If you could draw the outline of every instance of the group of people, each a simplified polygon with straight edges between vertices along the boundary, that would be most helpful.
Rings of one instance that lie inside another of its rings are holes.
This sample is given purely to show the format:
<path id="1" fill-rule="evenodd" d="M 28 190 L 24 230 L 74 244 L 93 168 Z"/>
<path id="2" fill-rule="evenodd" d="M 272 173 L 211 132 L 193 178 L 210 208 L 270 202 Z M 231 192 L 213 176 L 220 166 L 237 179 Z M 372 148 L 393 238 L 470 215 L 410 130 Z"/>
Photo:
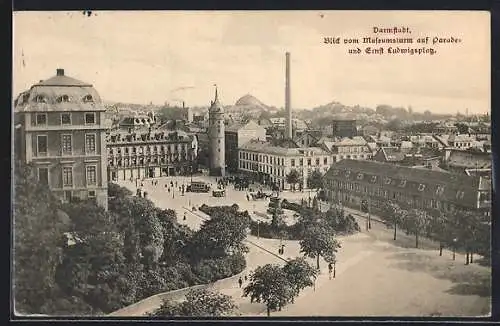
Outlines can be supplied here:
<path id="1" fill-rule="evenodd" d="M 245 274 L 243 278 L 241 276 L 239 278 L 238 283 L 240 288 L 242 287 L 243 283 L 245 281 L 246 283 L 247 279 L 247 277 Z M 245 280 L 243 281 L 243 279 Z"/>
<path id="2" fill-rule="evenodd" d="M 184 183 L 180 185 L 179 186 L 177 181 L 170 180 L 172 181 L 165 183 L 164 187 L 166 188 L 168 193 L 172 192 L 172 195 L 175 196 L 174 191 L 176 188 L 183 196 L 186 190 L 186 186 Z M 146 198 L 147 194 L 147 193 L 144 189 L 144 179 L 142 179 L 137 189 L 136 194 L 138 197 L 142 197 Z M 157 185 L 158 187 L 159 182 L 158 180 L 151 180 L 151 185 L 156 187 Z"/>

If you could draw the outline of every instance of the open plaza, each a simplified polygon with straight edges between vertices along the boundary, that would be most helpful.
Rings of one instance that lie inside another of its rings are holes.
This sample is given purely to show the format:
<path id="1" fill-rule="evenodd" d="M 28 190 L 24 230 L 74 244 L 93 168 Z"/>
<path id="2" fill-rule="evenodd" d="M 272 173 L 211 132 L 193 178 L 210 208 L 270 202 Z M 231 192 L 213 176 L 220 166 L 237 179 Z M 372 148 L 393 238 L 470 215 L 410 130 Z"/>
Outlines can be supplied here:
<path id="1" fill-rule="evenodd" d="M 482 316 L 489 315 L 491 308 L 490 280 L 491 270 L 477 263 L 464 265 L 465 256 L 458 252 L 454 261 L 450 251 L 444 250 L 443 256 L 439 256 L 438 245 L 422 239 L 421 249 L 414 249 L 414 237 L 399 233 L 397 242 L 392 239 L 393 230 L 372 218 L 370 230 L 365 229 L 366 219 L 359 212 L 347 209 L 356 219 L 362 231 L 354 235 L 339 237 L 342 246 L 337 256 L 336 278 L 330 280 L 327 269 L 327 263 L 321 260 L 321 272 L 314 287 L 305 289 L 295 301 L 271 316 Z M 196 230 L 208 216 L 198 210 L 201 205 L 218 206 L 237 204 L 241 210 L 248 210 L 252 219 L 264 221 L 269 200 L 247 199 L 248 191 L 235 190 L 232 184 L 227 185 L 225 197 L 213 197 L 212 192 L 202 193 L 181 192 L 178 187 L 190 185 L 191 177 L 164 177 L 164 178 L 142 180 L 142 186 L 148 197 L 160 208 L 176 210 L 178 222 Z M 259 266 L 271 263 L 282 265 L 286 259 L 301 256 L 299 241 L 259 238 L 248 234 L 246 243 L 248 247 L 246 275 Z M 231 296 L 238 305 L 240 316 L 265 316 L 266 310 L 264 304 L 250 303 L 250 298 L 242 297 L 243 291 L 236 282 L 222 282 L 214 288 L 221 292 Z M 316 194 L 305 189 L 304 192 L 281 192 L 279 197 L 298 202 Z M 212 185 L 212 189 L 216 188 L 216 178 L 204 175 L 192 176 L 192 181 L 202 181 Z M 135 193 L 141 181 L 121 181 L 120 183 Z M 277 255 L 281 243 L 286 246 L 283 256 Z M 249 185 L 256 192 L 259 186 Z M 145 312 L 156 307 L 146 307 Z M 313 265 L 314 259 L 307 259 Z"/>

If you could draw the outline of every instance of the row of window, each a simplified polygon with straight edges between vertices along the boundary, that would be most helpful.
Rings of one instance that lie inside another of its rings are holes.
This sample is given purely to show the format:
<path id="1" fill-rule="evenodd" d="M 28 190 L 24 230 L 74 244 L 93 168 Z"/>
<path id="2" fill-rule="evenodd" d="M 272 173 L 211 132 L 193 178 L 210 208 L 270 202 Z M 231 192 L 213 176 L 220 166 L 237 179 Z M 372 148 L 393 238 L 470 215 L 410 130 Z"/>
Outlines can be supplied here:
<path id="1" fill-rule="evenodd" d="M 442 185 L 438 185 L 435 192 L 436 195 L 442 195 L 444 191 L 444 186 Z M 393 179 L 389 177 L 385 177 L 382 182 L 386 185 L 390 185 L 393 183 Z M 398 187 L 400 187 L 404 188 L 407 184 L 407 180 L 403 179 L 399 180 Z M 376 183 L 379 178 L 380 177 L 371 175 L 373 176 L 366 175 L 368 176 L 371 183 Z M 356 178 L 358 180 L 363 180 L 365 175 L 364 173 L 357 173 Z M 423 184 L 419 184 L 418 188 L 418 191 L 424 191 L 427 185 Z M 348 179 L 351 175 L 351 171 L 347 170 L 346 172 L 345 170 L 345 175 Z M 340 171 L 338 170 L 333 170 L 332 174 L 335 175 L 340 175 Z M 397 184 L 397 179 L 396 182 Z"/>
<path id="2" fill-rule="evenodd" d="M 149 164 L 167 164 L 171 163 L 186 162 L 190 159 L 186 156 L 177 156 L 171 155 L 173 156 L 156 157 L 156 156 L 148 158 L 142 158 L 144 157 L 137 158 L 133 157 L 129 159 L 130 158 L 118 159 L 108 159 L 108 165 L 112 167 L 118 167 L 141 166 Z"/>
<path id="3" fill-rule="evenodd" d="M 86 183 L 87 186 L 97 186 L 97 165 L 88 165 L 85 167 Z M 73 176 L 73 167 L 69 166 L 62 166 L 62 181 L 63 187 L 71 187 L 74 185 Z M 49 185 L 49 168 L 45 167 L 38 167 L 38 179 L 40 183 L 44 184 Z"/>
<path id="4" fill-rule="evenodd" d="M 324 157 L 323 160 L 323 165 L 328 165 L 328 157 Z M 303 166 L 304 165 L 304 161 L 301 157 L 299 160 L 299 166 Z M 320 158 L 316 158 L 315 160 L 316 166 L 319 166 L 320 164 Z M 311 166 L 312 161 L 309 157 L 309 159 L 307 159 L 307 166 Z M 295 167 L 295 159 L 291 159 L 291 167 Z"/>
<path id="5" fill-rule="evenodd" d="M 285 162 L 284 158 L 270 157 L 266 155 L 243 152 L 239 152 L 239 158 L 242 159 L 264 163 L 269 164 L 281 165 L 285 166 Z M 336 159 L 366 159 L 371 158 L 369 154 L 365 155 L 361 154 L 359 155 L 338 155 Z M 296 159 L 291 159 L 290 164 L 292 167 L 299 166 L 304 166 L 304 159 L 300 158 L 298 161 L 298 165 L 296 165 L 297 161 Z M 323 165 L 328 165 L 328 157 L 323 157 Z M 315 161 L 316 166 L 320 166 L 321 158 L 316 158 Z M 307 166 L 312 166 L 312 159 L 308 158 L 307 161 Z"/>
<path id="6" fill-rule="evenodd" d="M 279 165 L 285 165 L 284 160 L 284 158 L 281 158 L 265 155 L 253 153 L 244 152 L 240 152 L 240 156 L 239 154 L 240 159 L 244 159 L 249 160 L 256 161 L 264 163 Z"/>
<path id="7" fill-rule="evenodd" d="M 155 145 L 151 146 L 127 147 L 121 148 L 123 147 L 114 147 L 108 148 L 108 154 L 112 155 L 115 154 L 119 154 L 140 153 L 138 154 L 147 153 L 152 153 L 152 152 L 156 153 L 161 152 L 159 153 L 172 152 L 187 152 L 188 146 L 186 145 L 182 145 L 178 144 L 177 146 L 175 145 Z"/>
<path id="8" fill-rule="evenodd" d="M 384 197 L 388 198 L 389 191 L 379 187 L 369 187 L 355 183 L 350 182 L 346 181 L 334 180 L 329 179 L 326 181 L 328 186 L 332 189 L 336 188 L 345 189 L 361 192 L 362 188 L 364 193 L 373 193 L 377 195 L 384 193 Z M 462 200 L 466 192 L 462 190 L 458 190 L 455 197 L 458 200 Z M 442 195 L 444 191 L 444 185 L 438 185 L 435 194 L 438 195 Z M 398 199 L 403 195 L 400 192 L 392 191 L 394 199 Z M 419 184 L 418 191 L 422 191 L 425 190 L 426 184 Z M 383 180 L 385 184 L 391 184 L 391 178 L 387 177 Z M 372 176 L 371 179 L 372 183 L 375 183 L 377 179 L 377 176 Z M 400 186 L 406 184 L 406 180 L 401 180 Z"/>
<path id="9" fill-rule="evenodd" d="M 471 143 L 469 142 L 465 143 L 467 142 L 456 142 L 452 143 L 452 146 L 459 148 L 466 147 L 471 147 Z"/>
<path id="10" fill-rule="evenodd" d="M 57 97 L 56 100 L 57 103 L 74 102 L 75 98 L 65 94 Z M 48 97 L 40 94 L 41 95 L 37 95 L 34 99 L 35 102 L 40 103 L 48 103 Z M 92 95 L 88 94 L 81 98 L 82 103 L 93 103 L 94 101 Z"/>
<path id="11" fill-rule="evenodd" d="M 375 206 L 380 206 L 386 202 L 391 198 L 396 201 L 403 202 L 411 207 L 425 208 L 442 209 L 449 211 L 455 209 L 455 205 L 448 202 L 432 199 L 412 198 L 401 196 L 396 193 L 392 193 L 392 197 L 390 193 L 380 193 L 378 196 L 379 198 L 376 197 L 370 198 L 370 205 Z M 349 194 L 343 193 L 340 197 L 344 200 L 349 200 Z M 339 199 L 336 192 L 331 192 L 329 197 Z"/>
<path id="12" fill-rule="evenodd" d="M 61 155 L 73 155 L 73 135 L 69 134 L 61 134 Z M 48 152 L 48 135 L 37 135 L 37 156 L 46 156 Z M 96 134 L 85 134 L 85 153 L 91 155 L 96 154 Z"/>
<path id="13" fill-rule="evenodd" d="M 271 166 L 261 166 L 257 165 L 259 164 L 242 161 L 240 161 L 239 165 L 240 169 L 243 169 L 257 171 L 279 176 L 285 176 L 285 170 L 282 168 L 274 168 Z"/>
<path id="14" fill-rule="evenodd" d="M 38 126 L 47 126 L 48 120 L 48 118 L 47 113 L 37 113 L 35 117 L 35 124 Z M 72 113 L 66 112 L 62 113 L 60 113 L 60 124 L 63 125 L 72 125 Z M 84 120 L 86 125 L 92 125 L 96 124 L 96 113 L 94 112 L 87 112 L 84 116 Z"/>
<path id="15" fill-rule="evenodd" d="M 368 147 L 356 146 L 340 146 L 336 148 L 338 149 L 338 153 L 362 153 L 368 151 Z"/>

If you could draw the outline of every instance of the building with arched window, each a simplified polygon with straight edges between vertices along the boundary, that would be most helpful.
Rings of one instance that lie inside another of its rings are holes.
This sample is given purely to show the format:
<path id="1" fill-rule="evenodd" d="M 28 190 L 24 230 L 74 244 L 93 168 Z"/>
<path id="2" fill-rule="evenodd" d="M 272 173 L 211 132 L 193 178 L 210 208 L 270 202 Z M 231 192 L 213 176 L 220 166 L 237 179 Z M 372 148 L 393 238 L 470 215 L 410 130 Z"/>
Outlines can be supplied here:
<path id="1" fill-rule="evenodd" d="M 41 183 L 47 184 L 52 191 L 64 201 L 70 201 L 75 198 L 84 199 L 95 199 L 102 207 L 107 208 L 107 178 L 104 115 L 105 109 L 97 92 L 92 85 L 75 79 L 65 75 L 63 69 L 57 69 L 57 75 L 35 84 L 27 91 L 19 95 L 14 104 L 14 119 L 16 124 L 15 143 L 14 147 L 17 159 L 33 165 L 35 173 Z"/>
<path id="2" fill-rule="evenodd" d="M 158 125 L 154 114 L 150 113 L 146 115 L 137 115 L 123 118 L 119 128 L 108 133 L 107 138 L 108 177 L 110 181 L 143 179 L 177 175 L 187 175 L 197 168 L 195 164 L 198 145 L 196 136 L 177 129 L 173 129 L 163 125 Z"/>

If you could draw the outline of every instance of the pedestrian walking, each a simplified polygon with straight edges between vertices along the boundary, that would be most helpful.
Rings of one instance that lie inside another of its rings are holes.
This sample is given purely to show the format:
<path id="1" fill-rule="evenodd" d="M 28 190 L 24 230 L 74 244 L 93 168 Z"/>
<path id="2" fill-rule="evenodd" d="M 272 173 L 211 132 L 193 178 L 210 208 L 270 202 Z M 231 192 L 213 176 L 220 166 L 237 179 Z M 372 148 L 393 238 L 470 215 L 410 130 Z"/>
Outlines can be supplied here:
<path id="1" fill-rule="evenodd" d="M 186 213 L 184 213 L 183 219 L 185 222 L 186 218 Z"/>
<path id="2" fill-rule="evenodd" d="M 242 286 L 243 281 L 241 277 L 240 277 L 238 281 L 240 289 Z"/>
<path id="3" fill-rule="evenodd" d="M 245 275 L 244 277 L 245 283 L 247 280 L 247 275 Z"/>
<path id="4" fill-rule="evenodd" d="M 332 263 L 330 263 L 328 264 L 329 274 L 329 278 L 331 281 L 332 277 L 332 273 L 333 267 Z"/>

